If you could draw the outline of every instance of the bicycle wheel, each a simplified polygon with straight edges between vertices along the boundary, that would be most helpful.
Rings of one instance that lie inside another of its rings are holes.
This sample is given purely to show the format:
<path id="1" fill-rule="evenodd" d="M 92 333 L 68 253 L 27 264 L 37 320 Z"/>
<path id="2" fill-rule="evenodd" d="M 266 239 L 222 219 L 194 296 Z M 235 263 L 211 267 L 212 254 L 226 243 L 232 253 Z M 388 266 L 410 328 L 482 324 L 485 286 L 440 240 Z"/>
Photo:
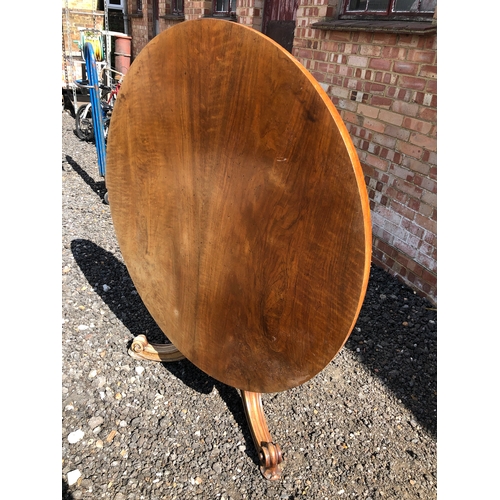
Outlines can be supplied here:
<path id="1" fill-rule="evenodd" d="M 82 140 L 89 141 L 93 140 L 94 136 L 91 105 L 89 102 L 89 104 L 81 105 L 78 110 L 76 114 L 76 133 L 78 137 Z"/>

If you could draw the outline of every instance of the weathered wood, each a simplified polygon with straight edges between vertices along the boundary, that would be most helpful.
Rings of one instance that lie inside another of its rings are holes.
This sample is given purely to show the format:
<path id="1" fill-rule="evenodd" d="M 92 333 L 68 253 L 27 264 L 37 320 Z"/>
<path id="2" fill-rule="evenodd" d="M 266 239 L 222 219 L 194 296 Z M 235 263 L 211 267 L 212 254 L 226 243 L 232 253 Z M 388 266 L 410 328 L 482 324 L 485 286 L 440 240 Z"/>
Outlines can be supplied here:
<path id="1" fill-rule="evenodd" d="M 263 410 L 261 394 L 247 391 L 241 391 L 241 395 L 245 413 L 255 447 L 259 457 L 261 474 L 268 480 L 279 480 L 281 477 L 281 472 L 280 465 L 283 460 L 281 449 L 279 445 L 273 442 L 267 424 Z"/>
<path id="2" fill-rule="evenodd" d="M 129 355 L 135 359 L 142 360 L 146 360 L 158 362 L 175 362 L 186 358 L 173 344 L 150 344 L 145 335 L 141 334 L 135 337 L 128 351 Z"/>
<path id="3" fill-rule="evenodd" d="M 368 200 L 361 167 L 345 126 L 330 100 L 316 81 L 289 53 L 263 35 L 236 23 L 211 19 L 184 22 L 159 34 L 141 52 L 129 69 L 115 106 L 108 138 L 106 187 L 117 237 L 127 268 L 144 303 L 166 336 L 190 361 L 217 380 L 242 390 L 260 393 L 281 391 L 300 385 L 323 369 L 345 343 L 356 321 L 367 286 L 371 253 L 371 233 Z"/>

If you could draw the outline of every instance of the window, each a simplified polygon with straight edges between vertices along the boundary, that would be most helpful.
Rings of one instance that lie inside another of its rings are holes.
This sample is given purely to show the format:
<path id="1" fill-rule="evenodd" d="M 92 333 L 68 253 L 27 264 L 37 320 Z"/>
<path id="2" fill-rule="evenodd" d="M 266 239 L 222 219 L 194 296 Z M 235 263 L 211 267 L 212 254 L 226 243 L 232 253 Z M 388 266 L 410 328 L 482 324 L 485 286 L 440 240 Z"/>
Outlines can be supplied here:
<path id="1" fill-rule="evenodd" d="M 171 11 L 172 15 L 184 15 L 184 0 L 171 0 Z"/>
<path id="2" fill-rule="evenodd" d="M 109 0 L 107 1 L 108 5 L 108 8 L 111 9 L 116 9 L 123 10 L 124 8 L 124 0 Z"/>
<path id="3" fill-rule="evenodd" d="M 432 17 L 436 7 L 437 0 L 345 0 L 341 18 L 345 19 L 354 18 L 358 18 L 362 16 L 379 18 L 380 16 L 395 17 L 401 17 L 409 19 L 420 17 L 424 18 Z"/>
<path id="4" fill-rule="evenodd" d="M 236 0 L 213 0 L 213 9 L 214 15 L 219 16 L 236 16 Z"/>
<path id="5" fill-rule="evenodd" d="M 437 32 L 437 19 L 435 19 L 437 0 L 341 0 L 338 18 L 329 18 L 312 24 L 312 28 L 324 30 L 343 31 L 355 31 L 386 32 L 402 34 L 413 34 L 417 35 L 432 34 Z"/>
<path id="6" fill-rule="evenodd" d="M 142 15 L 142 0 L 132 0 L 132 14 L 135 15 Z"/>

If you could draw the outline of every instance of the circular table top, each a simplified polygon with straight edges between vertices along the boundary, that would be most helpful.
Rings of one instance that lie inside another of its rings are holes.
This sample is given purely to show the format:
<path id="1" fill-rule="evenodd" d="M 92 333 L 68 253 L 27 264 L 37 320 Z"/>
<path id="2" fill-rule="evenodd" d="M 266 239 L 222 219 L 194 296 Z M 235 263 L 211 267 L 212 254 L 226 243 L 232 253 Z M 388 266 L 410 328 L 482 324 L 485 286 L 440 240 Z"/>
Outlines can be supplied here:
<path id="1" fill-rule="evenodd" d="M 106 183 L 112 217 L 124 261 L 141 298 L 164 334 L 191 362 L 212 377 L 235 388 L 256 392 L 278 392 L 300 385 L 319 373 L 334 357 L 346 341 L 359 314 L 368 281 L 371 253 L 371 231 L 368 200 L 362 170 L 345 126 L 323 89 L 295 58 L 263 34 L 233 22 L 210 19 L 183 22 L 157 35 L 138 55 L 124 79 L 113 114 L 108 138 Z"/>

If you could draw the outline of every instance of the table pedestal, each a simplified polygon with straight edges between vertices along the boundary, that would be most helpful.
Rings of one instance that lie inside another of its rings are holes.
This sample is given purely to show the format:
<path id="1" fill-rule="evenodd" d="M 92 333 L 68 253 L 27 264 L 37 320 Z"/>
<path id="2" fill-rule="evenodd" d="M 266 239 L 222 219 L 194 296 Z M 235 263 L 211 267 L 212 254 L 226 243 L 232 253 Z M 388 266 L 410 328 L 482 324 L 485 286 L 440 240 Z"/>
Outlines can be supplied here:
<path id="1" fill-rule="evenodd" d="M 279 445 L 273 442 L 267 424 L 263 410 L 261 393 L 247 391 L 241 390 L 240 392 L 246 417 L 260 462 L 260 470 L 263 476 L 269 480 L 279 480 L 281 476 L 280 464 L 283 460 L 281 449 Z M 129 349 L 129 355 L 135 359 L 142 360 L 147 360 L 157 362 L 171 362 L 178 361 L 186 357 L 172 344 L 150 344 L 146 336 L 141 334 L 135 337 Z"/>

